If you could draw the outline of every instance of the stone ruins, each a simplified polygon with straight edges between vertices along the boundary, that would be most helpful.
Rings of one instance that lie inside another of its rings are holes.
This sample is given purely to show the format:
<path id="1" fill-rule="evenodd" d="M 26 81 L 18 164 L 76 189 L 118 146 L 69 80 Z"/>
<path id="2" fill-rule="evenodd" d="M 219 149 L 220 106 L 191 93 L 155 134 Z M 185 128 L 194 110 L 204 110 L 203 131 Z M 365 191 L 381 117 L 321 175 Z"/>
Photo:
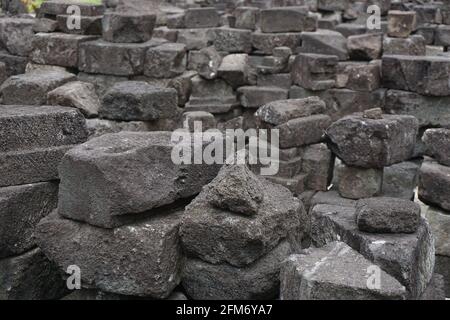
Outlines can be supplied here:
<path id="1" fill-rule="evenodd" d="M 0 299 L 173 299 L 279 299 L 283 300 L 350 299 L 442 300 L 450 297 L 450 51 L 450 3 L 446 0 L 164 0 L 44 1 L 32 14 L 22 0 L 1 0 L 0 32 Z M 241 157 L 243 163 L 213 162 L 174 163 L 173 156 L 176 147 L 205 152 L 225 143 L 226 138 L 205 140 L 202 133 L 215 132 L 215 136 L 237 130 L 278 133 L 278 137 L 246 137 L 244 144 L 262 140 L 276 156 L 277 174 L 261 175 L 262 164 L 251 162 L 252 153 L 238 147 L 231 155 Z M 172 135 L 179 130 L 190 137 L 176 142 Z"/>

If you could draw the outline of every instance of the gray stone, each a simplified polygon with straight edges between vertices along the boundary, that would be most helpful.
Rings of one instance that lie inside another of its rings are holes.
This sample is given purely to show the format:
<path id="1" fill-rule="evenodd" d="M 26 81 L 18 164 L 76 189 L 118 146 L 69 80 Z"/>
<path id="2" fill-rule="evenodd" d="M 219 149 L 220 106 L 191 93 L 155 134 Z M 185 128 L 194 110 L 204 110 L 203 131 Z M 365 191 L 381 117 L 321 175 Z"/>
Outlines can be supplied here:
<path id="1" fill-rule="evenodd" d="M 413 153 L 418 131 L 418 120 L 411 116 L 383 115 L 383 119 L 367 119 L 358 113 L 353 115 L 344 117 L 331 125 L 327 130 L 327 135 L 330 140 L 330 146 L 334 153 L 349 166 L 357 166 L 365 168 L 380 168 L 394 164 L 409 159 Z"/>
<path id="2" fill-rule="evenodd" d="M 436 255 L 436 272 L 442 275 L 444 279 L 445 288 L 445 293 L 446 297 L 450 296 L 450 267 L 449 269 L 450 263 L 450 257 L 446 256 Z"/>
<path id="3" fill-rule="evenodd" d="M 423 162 L 419 172 L 419 187 L 418 191 L 419 199 L 425 203 L 432 205 L 435 205 L 445 210 L 450 210 L 450 199 L 448 195 L 450 191 L 450 167 L 444 166 L 434 161 L 428 160 Z"/>
<path id="4" fill-rule="evenodd" d="M 227 263 L 237 267 L 243 267 L 255 262 L 276 247 L 281 240 L 288 239 L 294 244 L 303 238 L 306 230 L 307 218 L 302 203 L 285 188 L 267 181 L 262 181 L 262 201 L 259 205 L 259 211 L 252 217 L 237 215 L 225 210 L 217 208 L 210 203 L 209 189 L 204 190 L 186 208 L 180 231 L 183 247 L 188 256 L 199 258 L 206 262 L 214 264 Z"/>
<path id="5" fill-rule="evenodd" d="M 13 55 L 23 56 L 27 57 L 32 49 L 32 41 L 34 34 L 33 29 L 34 23 L 34 19 L 12 17 L 0 18 L 0 48 L 5 48 L 9 53 Z"/>
<path id="6" fill-rule="evenodd" d="M 274 299 L 278 297 L 280 283 L 279 274 L 281 262 L 290 254 L 292 250 L 288 242 L 284 241 L 267 254 L 251 264 L 247 266 L 238 268 L 225 264 L 214 265 L 202 261 L 198 259 L 187 259 L 183 274 L 182 284 L 189 296 L 195 299 L 206 300 L 215 299 L 228 300 L 269 299 Z"/>
<path id="7" fill-rule="evenodd" d="M 7 71 L 5 63 L 1 62 L 0 63 L 0 85 L 8 78 Z"/>
<path id="8" fill-rule="evenodd" d="M 398 90 L 387 90 L 384 108 L 385 112 L 390 114 L 409 115 L 413 116 L 418 119 L 420 127 L 427 127 L 434 126 L 432 127 L 450 126 L 450 115 L 448 112 L 448 106 L 450 103 L 450 97 L 436 97 L 424 96 L 416 93 Z"/>
<path id="9" fill-rule="evenodd" d="M 295 59 L 291 68 L 291 75 L 293 83 L 299 85 L 303 88 L 315 91 L 319 91 L 333 88 L 336 84 L 336 75 L 338 60 L 337 56 L 317 54 L 299 54 Z"/>
<path id="10" fill-rule="evenodd" d="M 374 267 L 373 263 L 343 242 L 333 242 L 321 248 L 313 249 L 306 253 L 290 255 L 283 263 L 281 269 L 281 300 L 402 300 L 406 299 L 406 288 L 385 271 L 380 270 L 380 279 L 381 285 L 379 289 L 371 288 L 369 276 L 370 270 Z"/>
<path id="11" fill-rule="evenodd" d="M 433 274 L 435 258 L 434 241 L 430 228 L 426 220 L 421 219 L 418 231 L 412 234 L 372 234 L 359 231 L 356 224 L 355 208 L 332 205 L 316 205 L 311 211 L 311 236 L 314 244 L 321 247 L 333 241 L 343 241 L 396 279 L 407 288 L 409 298 L 418 298 L 425 290 Z"/>
<path id="12" fill-rule="evenodd" d="M 325 110 L 325 103 L 317 97 L 307 97 L 309 98 L 299 99 L 281 100 L 270 102 L 259 108 L 255 114 L 256 118 L 261 122 L 273 125 L 280 125 L 292 119 L 304 117 L 316 114 L 322 114 Z"/>
<path id="13" fill-rule="evenodd" d="M 248 54 L 231 54 L 224 57 L 217 71 L 218 77 L 222 78 L 229 84 L 233 87 L 236 88 L 247 84 L 249 75 L 248 58 Z"/>
<path id="14" fill-rule="evenodd" d="M 427 220 L 430 225 L 433 234 L 435 239 L 435 245 L 436 255 L 445 256 L 450 257 L 450 213 L 435 207 L 428 207 L 425 211 L 424 216 Z"/>
<path id="15" fill-rule="evenodd" d="M 38 244 L 42 251 L 64 271 L 71 265 L 77 265 L 82 271 L 82 286 L 88 288 L 94 287 L 106 292 L 128 295 L 143 296 L 150 296 L 154 298 L 167 298 L 180 281 L 183 259 L 179 242 L 178 232 L 181 213 L 174 213 L 155 217 L 136 223 L 111 230 L 91 226 L 87 224 L 61 218 L 56 211 L 39 222 L 36 230 L 36 236 Z"/>
<path id="16" fill-rule="evenodd" d="M 188 65 L 188 69 L 196 71 L 202 77 L 206 79 L 215 79 L 218 74 L 218 70 L 220 66 L 222 61 L 222 57 L 217 51 L 214 46 L 204 48 L 198 51 L 190 51 L 189 54 Z"/>
<path id="17" fill-rule="evenodd" d="M 177 42 L 182 43 L 186 45 L 187 50 L 199 50 L 208 46 L 208 39 L 207 32 L 211 29 L 207 28 L 202 28 L 200 29 L 178 29 L 178 35 Z"/>
<path id="18" fill-rule="evenodd" d="M 96 39 L 94 36 L 75 35 L 60 33 L 37 33 L 33 39 L 33 50 L 30 55 L 30 59 L 35 63 L 53 65 L 67 67 L 78 67 L 79 44 L 83 42 Z"/>
<path id="19" fill-rule="evenodd" d="M 426 148 L 426 153 L 434 158 L 441 164 L 445 166 L 450 166 L 450 129 L 436 128 L 438 129 L 429 129 L 425 131 L 422 140 Z"/>
<path id="20" fill-rule="evenodd" d="M 84 42 L 79 46 L 79 69 L 84 72 L 105 74 L 109 75 L 124 76 L 138 75 L 143 73 L 144 67 L 145 53 L 149 48 L 154 47 L 166 42 L 166 40 L 155 38 L 147 42 L 138 44 L 132 43 L 111 43 L 103 40 L 99 40 Z"/>
<path id="21" fill-rule="evenodd" d="M 347 42 L 350 58 L 357 60 L 364 60 L 368 61 L 380 58 L 383 50 L 383 45 L 382 41 L 383 37 L 382 34 L 376 33 L 368 34 L 356 35 L 348 37 Z"/>
<path id="22" fill-rule="evenodd" d="M 80 16 L 80 23 L 79 28 L 74 28 L 67 22 L 70 22 L 71 16 L 65 14 L 63 15 L 58 15 L 56 23 L 58 29 L 65 33 L 72 34 L 94 35 L 101 36 L 102 34 L 102 16 Z"/>
<path id="23" fill-rule="evenodd" d="M 337 56 L 340 61 L 349 59 L 347 44 L 347 39 L 340 33 L 335 31 L 327 30 L 319 30 L 315 32 L 302 32 L 302 41 L 301 52 L 306 53 L 312 53 L 328 55 L 333 55 Z"/>
<path id="24" fill-rule="evenodd" d="M 444 25 L 439 25 L 436 30 L 436 35 L 435 44 L 439 46 L 443 46 L 446 47 L 450 46 L 450 26 Z"/>
<path id="25" fill-rule="evenodd" d="M 46 103 L 47 93 L 64 84 L 75 79 L 75 75 L 71 73 L 60 71 L 50 71 L 46 72 L 35 71 L 29 73 L 13 76 L 7 79 L 0 87 L 0 94 L 2 98 L 2 103 L 11 105 L 15 104 L 30 105 L 43 105 Z"/>
<path id="26" fill-rule="evenodd" d="M 208 193 L 209 202 L 218 208 L 245 215 L 250 216 L 257 214 L 260 209 L 264 196 L 262 182 L 244 165 L 231 166 L 224 165 L 215 179 L 203 189 Z"/>
<path id="27" fill-rule="evenodd" d="M 0 300 L 48 300 L 61 298 L 67 291 L 66 283 L 63 279 L 61 273 L 53 262 L 49 261 L 44 254 L 38 247 L 28 252 L 18 256 L 0 260 Z"/>
<path id="28" fill-rule="evenodd" d="M 216 126 L 216 120 L 213 114 L 207 112 L 201 111 L 192 111 L 183 113 L 183 117 L 182 121 L 183 123 L 183 127 L 189 129 L 189 131 L 194 132 L 197 128 L 199 123 L 203 131 L 215 128 Z"/>
<path id="29" fill-rule="evenodd" d="M 51 91 L 47 95 L 47 101 L 49 105 L 56 105 L 72 107 L 79 109 L 86 117 L 93 117 L 97 115 L 100 107 L 100 101 L 95 91 L 95 88 L 93 84 L 79 81 L 73 81 L 66 84 Z"/>
<path id="30" fill-rule="evenodd" d="M 365 63 L 343 62 L 338 65 L 337 76 L 337 86 L 339 87 L 346 88 L 357 91 L 374 91 L 380 88 L 381 84 L 381 74 L 380 65 L 375 63 Z"/>
<path id="31" fill-rule="evenodd" d="M 306 147 L 302 152 L 302 171 L 306 173 L 305 186 L 307 190 L 323 191 L 327 191 L 332 175 L 334 159 L 331 152 L 327 147 L 326 144 L 320 143 L 322 144 L 314 144 Z"/>
<path id="32" fill-rule="evenodd" d="M 424 37 L 420 35 L 414 35 L 407 38 L 400 38 L 384 37 L 383 42 L 383 54 L 388 55 L 405 55 L 422 56 L 426 55 L 426 42 Z"/>
<path id="33" fill-rule="evenodd" d="M 156 21 L 156 15 L 152 14 L 133 12 L 119 12 L 106 12 L 103 16 L 102 23 L 103 39 L 110 42 L 123 43 L 137 43 L 149 41 L 152 37 Z"/>
<path id="34" fill-rule="evenodd" d="M 406 38 L 415 30 L 416 26 L 416 13 L 413 11 L 399 11 L 393 10 L 388 12 L 388 35 L 391 37 Z"/>
<path id="35" fill-rule="evenodd" d="M 259 21 L 260 9 L 255 7 L 237 7 L 233 12 L 236 21 L 235 22 L 235 27 L 239 29 L 244 29 L 255 30 L 258 22 Z"/>
<path id="36" fill-rule="evenodd" d="M 138 121 L 117 121 L 102 119 L 94 118 L 92 119 L 86 119 L 86 124 L 89 134 L 89 139 L 91 139 L 105 134 L 112 133 L 117 133 L 123 131 L 139 132 L 146 131 L 152 131 L 150 122 Z"/>
<path id="37" fill-rule="evenodd" d="M 237 92 L 241 105 L 245 108 L 258 108 L 270 102 L 279 100 L 283 100 L 287 99 L 288 91 L 277 87 L 269 87 L 247 86 L 242 87 L 238 88 Z"/>
<path id="38" fill-rule="evenodd" d="M 384 55 L 382 59 L 382 67 L 383 85 L 388 88 L 415 92 L 420 94 L 432 96 L 445 96 L 450 95 L 450 58 L 434 56 L 418 56 L 396 55 Z"/>
<path id="39" fill-rule="evenodd" d="M 26 66 L 28 62 L 28 58 L 26 57 L 22 57 L 8 54 L 7 52 L 3 51 L 2 52 L 0 48 L 0 62 L 1 62 L 5 63 L 6 67 L 6 73 L 8 76 L 20 74 L 24 73 L 25 71 Z"/>
<path id="40" fill-rule="evenodd" d="M 215 46 L 218 51 L 224 51 L 230 53 L 250 53 L 252 49 L 251 40 L 251 31 L 243 29 L 236 29 L 223 27 L 221 28 L 215 28 L 208 30 L 207 35 L 209 42 Z"/>
<path id="41" fill-rule="evenodd" d="M 46 1 L 42 3 L 39 9 L 38 17 L 54 17 L 63 14 L 67 14 L 68 7 L 74 4 L 72 1 L 64 0 L 57 0 L 53 1 Z M 88 3 L 77 3 L 78 8 L 79 7 L 81 16 L 96 16 L 103 15 L 106 7 L 102 4 L 97 5 Z"/>
<path id="42" fill-rule="evenodd" d="M 317 29 L 317 16 L 308 13 L 308 7 L 281 7 L 277 8 L 273 8 L 260 11 L 260 20 L 259 22 L 261 31 L 265 33 L 276 33 L 291 32 L 314 31 Z"/>
<path id="43" fill-rule="evenodd" d="M 328 11 L 343 11 L 347 9 L 348 7 L 348 1 L 342 0 L 318 0 L 317 3 L 317 7 L 319 10 Z"/>
<path id="44" fill-rule="evenodd" d="M 441 300 L 445 300 L 446 295 L 445 294 L 445 281 L 444 276 L 435 272 L 428 286 L 421 296 L 419 300 L 434 300 L 432 301 Z"/>
<path id="45" fill-rule="evenodd" d="M 218 13 L 215 8 L 211 7 L 205 8 L 191 8 L 187 9 L 185 13 L 184 22 L 185 28 L 213 28 L 219 26 L 220 22 L 220 17 Z"/>
<path id="46" fill-rule="evenodd" d="M 265 54 L 272 54 L 274 48 L 279 47 L 288 47 L 294 50 L 301 45 L 301 33 L 264 33 L 257 31 L 251 34 L 251 45 L 256 49 L 261 51 Z"/>
<path id="47" fill-rule="evenodd" d="M 172 159 L 172 152 L 179 152 L 185 148 L 192 149 L 192 141 L 183 140 L 179 142 L 171 142 L 171 132 L 121 132 L 114 134 L 109 134 L 93 139 L 69 151 L 64 157 L 60 165 L 59 170 L 61 181 L 60 185 L 58 209 L 60 214 L 65 217 L 90 223 L 92 225 L 108 228 L 122 225 L 139 214 L 143 215 L 149 210 L 172 204 L 176 201 L 194 196 L 201 191 L 202 187 L 211 181 L 216 175 L 219 169 L 217 165 L 175 164 Z M 148 213 L 155 214 L 156 210 Z"/>
<path id="48" fill-rule="evenodd" d="M 418 181 L 418 176 L 420 165 L 417 161 L 407 161 L 385 167 L 383 173 L 382 195 L 391 197 L 404 199 L 409 200 L 413 199 L 415 189 L 417 185 Z"/>
<path id="49" fill-rule="evenodd" d="M 44 18 L 37 18 L 35 21 L 33 28 L 33 31 L 37 33 L 43 32 L 47 32 L 47 33 L 51 32 L 55 32 L 58 27 L 58 22 L 52 19 Z"/>
<path id="50" fill-rule="evenodd" d="M 159 46 L 151 48 L 146 52 L 144 67 L 144 75 L 153 78 L 172 78 L 182 74 L 186 68 L 186 47 L 184 44 L 174 43 L 166 43 Z"/>
<path id="51" fill-rule="evenodd" d="M 94 85 L 98 96 L 101 97 L 115 84 L 119 82 L 127 81 L 129 77 L 120 76 L 106 75 L 96 74 L 92 74 L 81 72 L 79 72 L 77 76 L 78 80 L 84 82 L 90 83 Z"/>
<path id="52" fill-rule="evenodd" d="M 348 166 L 342 163 L 336 167 L 335 175 L 337 179 L 339 194 L 343 197 L 351 199 L 356 199 L 367 198 L 378 195 L 380 194 L 382 186 L 383 170 L 381 169 L 371 169 L 373 168 L 366 169 L 358 167 Z"/>
<path id="53" fill-rule="evenodd" d="M 377 198 L 371 198 L 358 201 L 356 205 L 356 221 L 359 230 L 371 233 L 413 233 L 417 231 L 421 212 L 420 205 L 412 201 L 387 197 L 379 197 Z"/>
<path id="54" fill-rule="evenodd" d="M 102 104 L 99 110 L 99 114 L 101 117 L 113 120 L 154 120 L 175 117 L 178 112 L 177 99 L 177 93 L 175 89 L 171 88 L 158 88 L 141 81 L 126 81 L 117 83 L 108 90 L 102 98 Z"/>
<path id="55" fill-rule="evenodd" d="M 2 213 L 0 217 L 0 233 L 1 237 L 0 246 L 0 259 L 14 255 L 19 255 L 35 247 L 33 236 L 34 229 L 38 222 L 56 208 L 57 202 L 58 185 L 52 181 L 47 183 L 40 183 L 6 187 L 0 188 L 0 209 Z"/>

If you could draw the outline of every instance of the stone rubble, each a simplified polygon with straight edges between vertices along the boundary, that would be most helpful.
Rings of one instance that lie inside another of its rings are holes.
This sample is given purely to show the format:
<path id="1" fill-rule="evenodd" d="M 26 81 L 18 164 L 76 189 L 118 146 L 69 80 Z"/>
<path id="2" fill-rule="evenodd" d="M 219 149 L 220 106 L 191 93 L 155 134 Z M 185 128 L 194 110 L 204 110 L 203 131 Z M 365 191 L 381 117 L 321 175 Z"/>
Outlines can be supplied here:
<path id="1" fill-rule="evenodd" d="M 80 27 L 71 26 L 70 0 L 47 0 L 31 15 L 19 0 L 0 0 L 0 288 L 0 299 L 120 300 L 125 299 L 277 299 L 286 300 L 349 299 L 436 300 L 450 297 L 450 53 L 450 7 L 445 1 L 387 0 L 226 0 L 163 0 L 158 2 L 105 1 L 101 4 L 79 3 Z M 243 142 L 258 141 L 261 161 L 270 159 L 268 151 L 278 153 L 276 174 L 263 176 L 265 162 L 254 164 L 250 151 L 242 164 L 174 163 L 174 152 L 177 146 L 202 152 L 227 144 L 227 139 L 207 139 L 231 130 L 260 129 L 259 133 Z M 66 287 L 67 267 L 75 265 L 82 270 L 82 290 L 71 291 Z M 367 6 L 377 4 L 381 11 L 381 26 L 375 30 L 368 28 Z M 381 288 L 369 287 L 367 270 L 380 268 Z M 174 131 L 190 138 L 177 144 L 172 135 Z M 271 135 L 277 129 L 279 141 Z"/>

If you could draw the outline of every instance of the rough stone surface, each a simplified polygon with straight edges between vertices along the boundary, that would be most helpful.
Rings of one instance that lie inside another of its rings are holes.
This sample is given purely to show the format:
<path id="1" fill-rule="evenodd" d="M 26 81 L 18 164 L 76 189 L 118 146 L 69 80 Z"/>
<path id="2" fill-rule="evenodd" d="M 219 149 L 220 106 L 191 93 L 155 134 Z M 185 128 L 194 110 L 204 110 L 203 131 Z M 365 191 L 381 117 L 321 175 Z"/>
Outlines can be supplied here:
<path id="1" fill-rule="evenodd" d="M 145 42 L 151 39 L 153 34 L 153 30 L 156 22 L 156 15 L 152 14 L 148 14 L 125 12 L 108 12 L 103 15 L 102 23 L 103 39 L 110 42 L 123 43 L 136 43 Z"/>
<path id="2" fill-rule="evenodd" d="M 64 157 L 59 168 L 61 181 L 60 185 L 58 209 L 60 214 L 65 217 L 108 228 L 124 224 L 138 214 L 143 214 L 152 209 L 171 204 L 177 200 L 193 196 L 200 192 L 202 187 L 214 178 L 219 169 L 217 165 L 203 165 L 190 164 L 180 165 L 173 163 L 171 157 L 174 146 L 192 148 L 191 141 L 171 142 L 171 132 L 122 132 L 115 134 L 108 134 L 91 140 L 69 151 Z M 121 178 L 117 179 L 119 173 Z"/>
<path id="3" fill-rule="evenodd" d="M 153 78 L 172 78 L 181 74 L 185 71 L 186 65 L 186 47 L 184 44 L 168 43 L 150 49 L 146 52 L 144 68 L 144 74 Z"/>
<path id="4" fill-rule="evenodd" d="M 180 213 L 158 216 L 133 224 L 111 230 L 95 227 L 59 217 L 55 212 L 42 220 L 36 228 L 36 236 L 39 246 L 48 258 L 53 260 L 63 270 L 67 270 L 68 265 L 77 265 L 82 271 L 82 286 L 87 288 L 94 287 L 107 292 L 127 295 L 144 296 L 150 296 L 156 298 L 167 298 L 180 281 L 181 271 L 183 260 L 179 243 L 178 231 L 180 220 Z"/>
<path id="5" fill-rule="evenodd" d="M 422 138 L 426 148 L 427 154 L 431 156 L 437 160 L 441 164 L 445 166 L 450 166 L 450 129 L 427 129 Z"/>
<path id="6" fill-rule="evenodd" d="M 379 168 L 391 165 L 409 159 L 412 155 L 418 130 L 418 120 L 411 116 L 383 115 L 383 119 L 368 119 L 363 117 L 362 114 L 355 114 L 343 118 L 332 124 L 327 130 L 327 135 L 330 140 L 330 146 L 334 153 L 348 165 L 366 168 Z"/>
<path id="7" fill-rule="evenodd" d="M 445 210 L 450 210 L 450 199 L 448 195 L 450 191 L 450 167 L 441 165 L 435 161 L 428 160 L 430 161 L 424 161 L 420 169 L 419 176 L 419 187 L 418 192 L 420 200 L 428 204 L 435 205 Z"/>
<path id="8" fill-rule="evenodd" d="M 369 288 L 368 271 L 374 264 L 343 242 L 333 242 L 323 247 L 304 254 L 295 254 L 288 257 L 283 263 L 281 270 L 281 300 L 381 300 L 403 300 L 407 297 L 405 287 L 384 271 L 380 270 L 381 282 L 380 289 Z"/>
<path id="9" fill-rule="evenodd" d="M 416 232 L 419 224 L 420 214 L 421 210 L 419 204 L 406 200 L 387 197 L 380 197 L 378 198 L 371 198 L 358 201 L 356 205 L 356 220 L 359 230 L 371 233 L 412 233 Z"/>
<path id="10" fill-rule="evenodd" d="M 343 163 L 337 166 L 335 174 L 338 182 L 338 188 L 340 195 L 346 198 L 353 199 L 369 198 L 370 197 L 379 195 L 382 187 L 383 169 L 368 168 L 368 169 L 358 167 L 348 166 Z"/>

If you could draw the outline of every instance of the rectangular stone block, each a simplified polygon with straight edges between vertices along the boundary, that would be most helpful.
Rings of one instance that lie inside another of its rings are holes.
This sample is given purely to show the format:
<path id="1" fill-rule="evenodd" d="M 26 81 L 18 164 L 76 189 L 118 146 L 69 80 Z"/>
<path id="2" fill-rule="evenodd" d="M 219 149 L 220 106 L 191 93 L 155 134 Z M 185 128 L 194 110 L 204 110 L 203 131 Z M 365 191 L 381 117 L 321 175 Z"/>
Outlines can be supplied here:
<path id="1" fill-rule="evenodd" d="M 34 21 L 33 19 L 21 18 L 13 17 L 15 18 L 3 17 L 0 20 L 0 48 L 5 48 L 10 54 L 24 57 L 28 56 L 32 49 L 32 41 L 34 33 L 33 31 Z"/>
<path id="2" fill-rule="evenodd" d="M 89 223 L 96 226 L 111 228 L 122 225 L 139 214 L 143 215 L 149 210 L 172 204 L 178 200 L 188 198 L 200 192 L 201 188 L 212 180 L 219 170 L 218 165 L 194 164 L 176 164 L 172 158 L 172 149 L 176 155 L 177 148 L 192 148 L 192 140 L 186 138 L 179 142 L 171 142 L 171 132 L 122 132 L 115 134 L 108 134 L 91 140 L 73 149 L 65 155 L 59 168 L 61 181 L 60 185 L 58 209 L 60 214 L 65 217 Z"/>
<path id="3" fill-rule="evenodd" d="M 340 61 L 347 60 L 349 57 L 347 45 L 347 39 L 340 33 L 335 31 L 329 30 L 321 30 L 314 32 L 303 32 L 301 36 L 302 40 L 301 53 L 309 53 L 329 55 L 333 55 L 337 56 Z"/>
<path id="4" fill-rule="evenodd" d="M 211 28 L 218 27 L 220 23 L 220 17 L 216 9 L 212 7 L 206 7 L 204 8 L 190 8 L 186 10 L 184 17 L 184 27 L 189 29 L 190 28 Z"/>
<path id="5" fill-rule="evenodd" d="M 36 246 L 33 237 L 34 229 L 38 222 L 56 208 L 57 204 L 58 184 L 54 182 L 47 182 L 45 183 L 39 183 L 5 187 L 0 188 L 0 210 L 2 213 L 0 216 L 0 259 L 11 256 L 22 254 Z"/>
<path id="6" fill-rule="evenodd" d="M 301 33 L 264 33 L 256 31 L 251 34 L 251 45 L 256 49 L 266 54 L 272 54 L 273 49 L 277 47 L 288 47 L 294 50 L 301 45 Z"/>
<path id="7" fill-rule="evenodd" d="M 75 28 L 70 24 L 72 16 L 65 14 L 63 15 L 59 15 L 56 17 L 57 21 L 57 27 L 61 32 L 69 34 L 95 35 L 100 36 L 102 35 L 102 16 L 79 16 L 80 22 L 79 28 Z"/>
<path id="8" fill-rule="evenodd" d="M 55 212 L 42 220 L 36 228 L 36 238 L 39 246 L 46 255 L 57 264 L 60 270 L 67 270 L 68 266 L 75 265 L 79 267 L 82 272 L 81 282 L 83 287 L 94 287 L 107 292 L 126 295 L 145 296 L 161 299 L 168 297 L 172 291 L 179 283 L 183 261 L 178 234 L 181 212 L 176 212 L 142 220 L 143 221 L 111 230 L 95 227 L 88 224 L 62 218 Z"/>
<path id="9" fill-rule="evenodd" d="M 401 90 L 410 91 L 429 96 L 446 96 L 450 95 L 450 58 L 433 56 L 417 56 L 395 55 L 385 55 L 382 59 L 382 72 L 383 84 L 386 88 Z"/>
<path id="10" fill-rule="evenodd" d="M 156 15 L 151 13 L 128 11 L 116 11 L 114 12 L 107 12 L 103 15 L 102 22 L 102 30 L 103 38 L 105 41 L 117 43 L 140 43 L 149 41 L 152 37 L 156 21 Z"/>
<path id="11" fill-rule="evenodd" d="M 267 33 L 299 32 L 306 31 L 315 31 L 317 28 L 317 16 L 309 14 L 307 6 L 301 7 L 283 7 L 261 10 L 260 15 L 260 28 L 262 32 Z"/>
<path id="12" fill-rule="evenodd" d="M 15 75 L 25 73 L 26 66 L 28 62 L 28 58 L 27 57 L 23 57 L 12 55 L 4 51 L 3 52 L 0 48 L 0 62 L 4 63 L 6 67 L 6 73 L 8 76 Z"/>
<path id="13" fill-rule="evenodd" d="M 249 86 L 240 87 L 237 91 L 239 100 L 242 106 L 246 108 L 258 108 L 270 102 L 279 100 L 283 100 L 287 99 L 288 91 L 281 88 L 275 87 L 267 87 Z"/>
<path id="14" fill-rule="evenodd" d="M 34 36 L 33 43 L 33 51 L 31 52 L 30 59 L 36 63 L 46 65 L 54 65 L 66 67 L 78 67 L 79 46 L 82 42 L 96 39 L 96 36 L 73 35 L 62 33 L 38 33 Z"/>
<path id="15" fill-rule="evenodd" d="M 147 50 L 145 55 L 144 70 L 144 75 L 153 78 L 172 78 L 182 74 L 186 68 L 186 60 L 187 52 L 185 44 L 171 43 L 167 43 L 154 47 Z"/>
<path id="16" fill-rule="evenodd" d="M 450 210 L 450 199 L 448 195 L 450 191 L 450 167 L 444 166 L 435 161 L 427 160 L 422 165 L 419 172 L 419 199 L 425 203 L 437 206 L 445 210 Z"/>
<path id="17" fill-rule="evenodd" d="M 250 53 L 252 49 L 251 40 L 251 36 L 252 32 L 250 30 L 240 29 L 236 29 L 223 27 L 221 28 L 215 28 L 208 30 L 207 35 L 208 41 L 214 45 L 218 51 L 224 51 L 230 53 Z"/>
<path id="18" fill-rule="evenodd" d="M 290 120 L 285 123 L 275 127 L 275 129 L 279 129 L 280 141 L 280 148 L 286 148 L 297 147 L 319 142 L 322 140 L 325 130 L 331 125 L 331 118 L 326 115 L 312 115 L 306 117 L 298 118 Z"/>
<path id="19" fill-rule="evenodd" d="M 155 38 L 147 42 L 138 44 L 130 43 L 111 43 L 103 40 L 99 40 L 84 42 L 79 46 L 79 64 L 78 66 L 80 70 L 89 73 L 97 73 L 111 75 L 123 76 L 138 75 L 143 73 L 145 53 L 149 48 L 160 45 L 167 40 Z"/>
<path id="20" fill-rule="evenodd" d="M 420 35 L 414 35 L 407 38 L 400 38 L 384 37 L 383 44 L 383 54 L 388 55 L 405 55 L 422 56 L 426 55 L 426 42 L 424 37 Z"/>

